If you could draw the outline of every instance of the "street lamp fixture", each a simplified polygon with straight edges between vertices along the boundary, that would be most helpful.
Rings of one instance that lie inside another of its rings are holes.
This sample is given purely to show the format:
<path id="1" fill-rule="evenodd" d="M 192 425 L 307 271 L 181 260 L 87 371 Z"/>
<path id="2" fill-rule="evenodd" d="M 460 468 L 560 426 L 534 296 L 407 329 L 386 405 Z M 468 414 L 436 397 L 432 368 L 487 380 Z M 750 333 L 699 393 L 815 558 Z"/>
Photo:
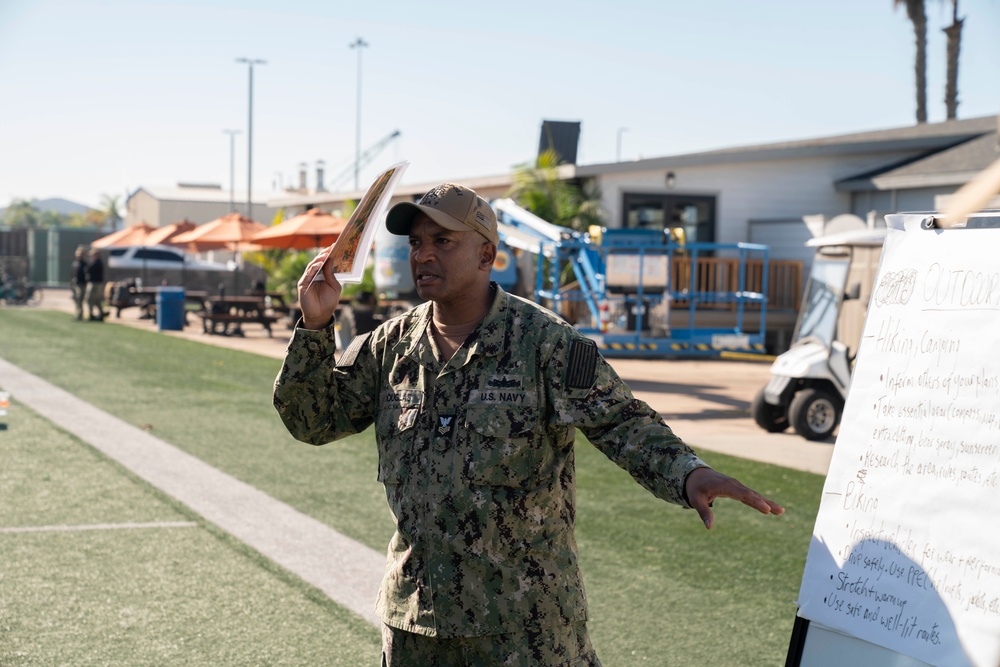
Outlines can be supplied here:
<path id="1" fill-rule="evenodd" d="M 235 211 L 234 197 L 234 182 L 235 178 L 234 163 L 234 158 L 235 136 L 241 132 L 235 129 L 226 129 L 222 131 L 230 136 L 230 211 L 231 213 Z"/>
<path id="2" fill-rule="evenodd" d="M 267 64 L 265 60 L 241 57 L 236 59 L 237 63 L 248 64 L 249 79 L 248 96 L 248 160 L 247 169 L 248 173 L 247 177 L 248 181 L 247 193 L 246 212 L 247 218 L 252 219 L 252 211 L 251 207 L 252 199 L 252 147 L 253 125 L 253 71 L 254 65 L 261 64 L 259 65 Z"/>
<path id="3" fill-rule="evenodd" d="M 622 134 L 628 129 L 624 127 L 620 127 L 617 131 L 616 157 L 616 162 L 621 162 L 621 152 Z"/>
<path id="4" fill-rule="evenodd" d="M 359 177 L 360 155 L 361 151 L 360 146 L 361 106 L 362 70 L 362 49 L 370 45 L 358 36 L 355 41 L 349 45 L 351 49 L 357 49 L 358 54 L 357 63 L 357 82 L 356 105 L 356 157 L 354 167 L 354 175 L 355 179 L 354 187 L 356 191 L 359 190 Z"/>

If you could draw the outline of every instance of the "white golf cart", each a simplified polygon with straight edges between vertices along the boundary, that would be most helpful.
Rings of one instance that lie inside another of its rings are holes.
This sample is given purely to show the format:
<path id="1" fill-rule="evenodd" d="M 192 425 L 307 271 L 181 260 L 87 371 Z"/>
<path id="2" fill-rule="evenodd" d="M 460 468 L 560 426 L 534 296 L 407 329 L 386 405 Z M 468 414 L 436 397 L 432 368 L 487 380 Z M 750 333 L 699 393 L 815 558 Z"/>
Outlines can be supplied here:
<path id="1" fill-rule="evenodd" d="M 824 440 L 832 435 L 841 418 L 866 311 L 877 268 L 886 228 L 847 231 L 814 238 L 805 245 L 817 248 L 810 272 L 790 349 L 777 357 L 771 368 L 772 379 L 756 395 L 752 404 L 752 415 L 756 423 L 769 432 L 783 432 L 790 424 L 797 434 L 810 440 Z"/>

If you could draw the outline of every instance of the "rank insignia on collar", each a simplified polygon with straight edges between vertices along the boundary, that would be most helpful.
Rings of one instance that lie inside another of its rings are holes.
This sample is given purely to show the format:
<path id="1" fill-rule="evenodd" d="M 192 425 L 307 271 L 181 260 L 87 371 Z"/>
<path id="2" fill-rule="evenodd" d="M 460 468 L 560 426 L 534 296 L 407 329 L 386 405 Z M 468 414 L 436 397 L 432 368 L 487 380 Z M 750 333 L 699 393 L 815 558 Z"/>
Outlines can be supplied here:
<path id="1" fill-rule="evenodd" d="M 454 415 L 449 416 L 439 416 L 438 419 L 439 424 L 437 428 L 437 434 L 444 436 L 450 434 L 451 432 L 454 421 Z"/>

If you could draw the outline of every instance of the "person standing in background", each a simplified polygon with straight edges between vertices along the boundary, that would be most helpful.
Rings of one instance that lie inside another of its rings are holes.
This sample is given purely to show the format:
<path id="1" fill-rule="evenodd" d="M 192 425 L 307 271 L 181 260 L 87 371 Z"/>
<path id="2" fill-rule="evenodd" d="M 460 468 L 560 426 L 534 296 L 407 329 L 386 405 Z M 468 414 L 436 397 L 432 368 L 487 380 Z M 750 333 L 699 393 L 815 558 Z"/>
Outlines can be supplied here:
<path id="1" fill-rule="evenodd" d="M 103 321 L 105 314 L 103 310 L 103 295 L 105 284 L 103 262 L 98 249 L 92 248 L 89 254 L 90 259 L 86 267 L 86 298 L 89 321 Z"/>
<path id="2" fill-rule="evenodd" d="M 75 308 L 76 320 L 83 320 L 83 308 L 86 296 L 87 276 L 87 269 L 86 248 L 83 246 L 78 246 L 75 251 L 72 265 L 70 278 L 72 295 Z"/>

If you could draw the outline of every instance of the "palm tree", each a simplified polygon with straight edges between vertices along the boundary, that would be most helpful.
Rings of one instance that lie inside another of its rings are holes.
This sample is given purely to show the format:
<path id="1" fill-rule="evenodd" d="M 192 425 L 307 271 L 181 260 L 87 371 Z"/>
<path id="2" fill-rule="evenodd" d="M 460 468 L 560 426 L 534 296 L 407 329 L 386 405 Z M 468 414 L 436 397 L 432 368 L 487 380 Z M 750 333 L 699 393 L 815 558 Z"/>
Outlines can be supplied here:
<path id="1" fill-rule="evenodd" d="M 526 163 L 515 168 L 512 186 L 506 196 L 513 198 L 518 204 L 545 220 L 557 225 L 585 231 L 592 225 L 603 225 L 603 213 L 600 207 L 600 193 L 592 187 L 582 190 L 561 178 L 558 154 L 551 148 L 539 154 L 534 164 Z"/>
<path id="2" fill-rule="evenodd" d="M 109 225 L 111 229 L 115 229 L 117 225 L 122 219 L 119 213 L 119 207 L 120 197 L 105 194 L 101 196 L 101 203 L 100 220 L 98 224 L 99 229 L 103 229 L 104 225 Z"/>
<path id="3" fill-rule="evenodd" d="M 943 29 L 947 38 L 946 52 L 947 56 L 947 77 L 945 95 L 946 112 L 948 120 L 957 119 L 958 95 L 958 71 L 961 37 L 964 20 L 958 17 L 958 0 L 952 0 L 953 16 L 953 21 L 951 25 Z"/>
<path id="4" fill-rule="evenodd" d="M 915 36 L 916 48 L 915 66 L 916 84 L 916 119 L 918 124 L 927 123 L 926 86 L 926 53 L 927 39 L 926 35 L 927 19 L 924 0 L 893 0 L 894 6 L 905 5 L 908 18 L 912 23 Z"/>

